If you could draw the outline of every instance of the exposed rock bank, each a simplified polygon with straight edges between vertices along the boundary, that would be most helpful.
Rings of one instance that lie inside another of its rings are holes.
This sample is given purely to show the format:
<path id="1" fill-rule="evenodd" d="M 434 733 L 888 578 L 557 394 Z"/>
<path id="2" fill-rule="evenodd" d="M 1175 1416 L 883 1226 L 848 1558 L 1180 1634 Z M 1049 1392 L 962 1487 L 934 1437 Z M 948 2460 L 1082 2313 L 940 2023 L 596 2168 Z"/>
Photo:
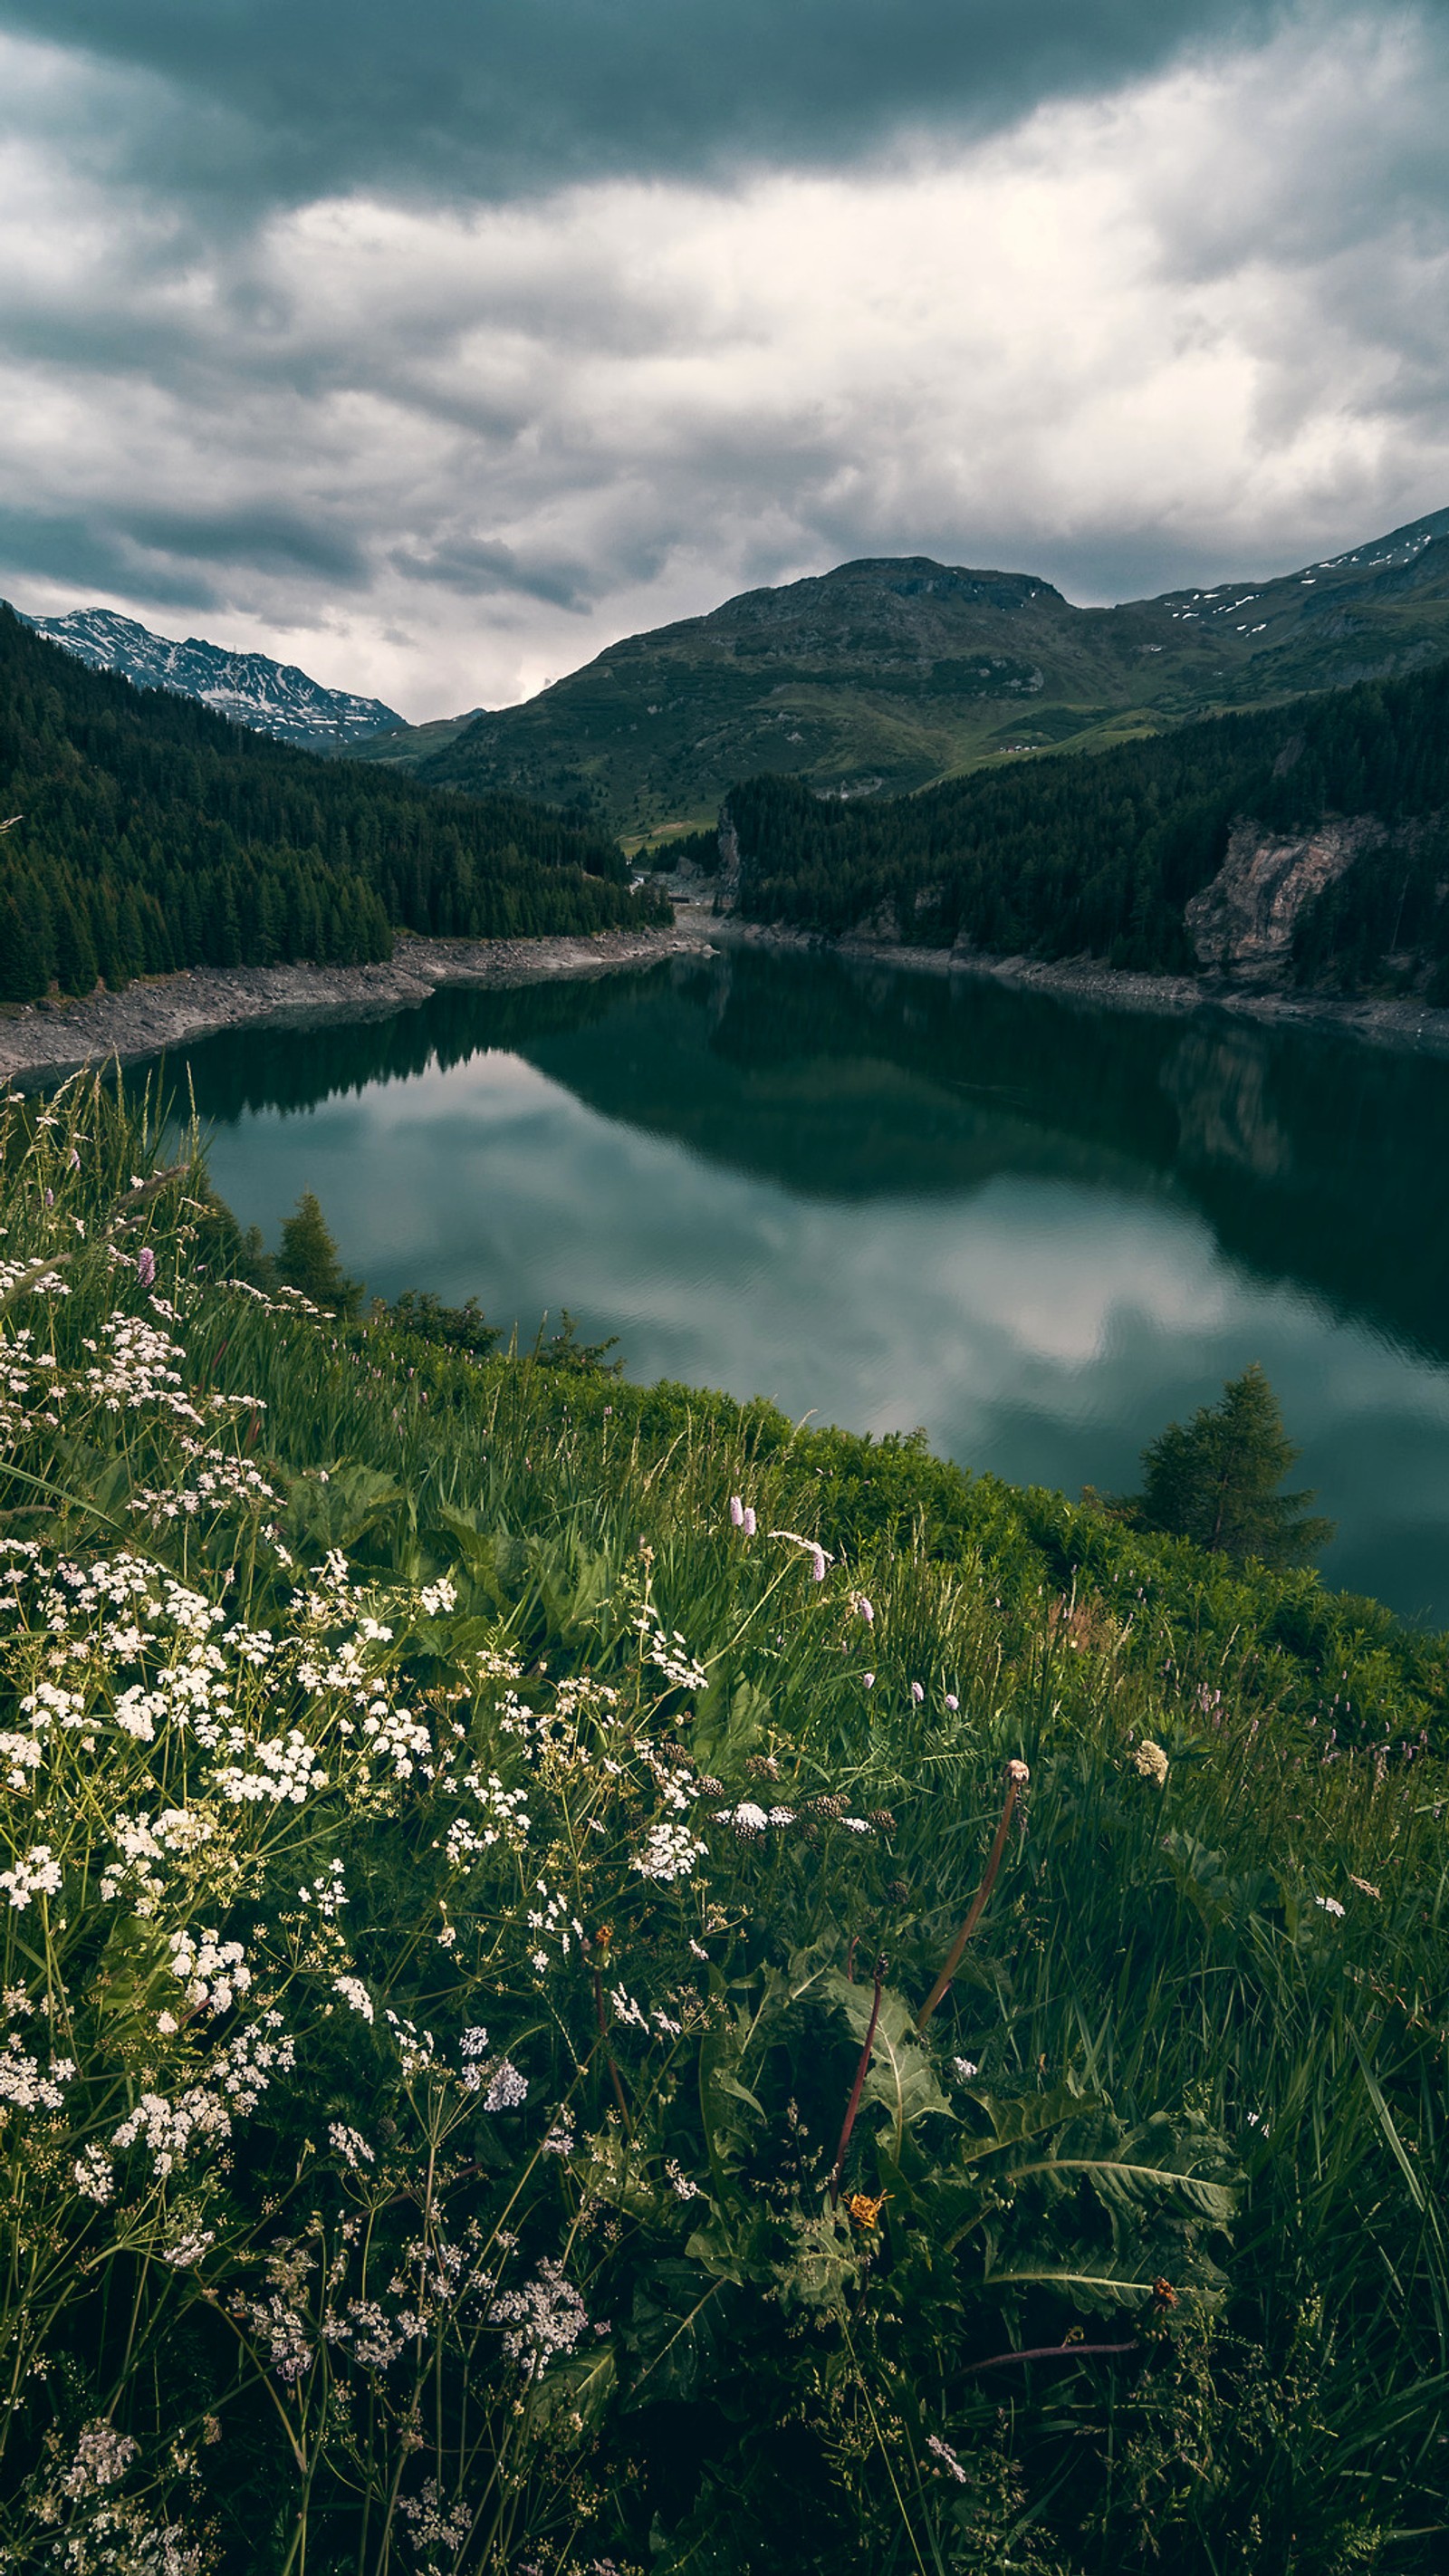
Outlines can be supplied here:
<path id="1" fill-rule="evenodd" d="M 135 983 L 116 995 L 100 990 L 88 997 L 0 1007 L 0 1078 L 14 1079 L 113 1058 L 129 1061 L 186 1045 L 210 1034 L 246 1023 L 370 1018 L 420 1004 L 443 983 L 504 987 L 564 977 L 590 976 L 648 964 L 671 955 L 709 950 L 715 925 L 703 914 L 683 906 L 674 927 L 664 930 L 606 931 L 588 935 L 494 941 L 428 940 L 399 933 L 391 961 L 355 967 L 296 965 L 192 970 Z"/>
<path id="2" fill-rule="evenodd" d="M 795 931 L 728 918 L 710 924 L 715 941 L 821 953 L 913 971 L 974 976 L 1055 995 L 1090 1006 L 1178 1016 L 1213 1010 L 1287 1026 L 1330 1026 L 1380 1045 L 1435 1054 L 1449 1054 L 1449 1009 L 1433 1008 L 1413 999 L 1359 998 L 1287 994 L 1219 977 L 1163 976 L 1119 971 L 1092 959 L 1047 962 L 1027 957 L 998 957 L 960 944 L 950 949 L 916 947 L 894 940 Z"/>

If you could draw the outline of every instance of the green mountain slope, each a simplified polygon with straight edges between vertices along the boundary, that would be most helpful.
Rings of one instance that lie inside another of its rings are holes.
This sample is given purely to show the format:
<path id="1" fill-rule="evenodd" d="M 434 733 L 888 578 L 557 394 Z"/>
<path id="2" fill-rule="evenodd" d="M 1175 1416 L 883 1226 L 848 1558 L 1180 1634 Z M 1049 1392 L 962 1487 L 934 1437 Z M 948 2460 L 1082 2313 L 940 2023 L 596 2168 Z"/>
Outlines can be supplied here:
<path id="1" fill-rule="evenodd" d="M 630 894 L 622 852 L 604 834 L 513 797 L 460 797 L 343 760 L 326 761 L 230 723 L 192 700 L 94 669 L 38 637 L 0 603 L 0 1002 L 37 999 L 54 983 L 70 994 L 195 964 L 226 966 L 301 958 L 352 963 L 389 956 L 394 926 L 437 935 L 496 936 L 582 930 L 658 917 L 658 902 Z"/>
<path id="2" fill-rule="evenodd" d="M 957 771 L 1029 749 L 1101 745 L 1198 715 L 1407 671 L 1449 656 L 1449 511 L 1443 511 L 1343 556 L 1267 582 L 1237 582 L 1104 609 L 1079 609 L 1035 576 L 947 567 L 924 557 L 859 561 L 782 588 L 751 591 L 706 615 L 624 640 L 525 704 L 478 717 L 440 748 L 409 728 L 371 746 L 371 757 L 407 760 L 433 782 L 520 793 L 582 806 L 619 831 L 709 819 L 732 781 L 765 770 L 803 777 L 818 793 L 903 793 Z"/>

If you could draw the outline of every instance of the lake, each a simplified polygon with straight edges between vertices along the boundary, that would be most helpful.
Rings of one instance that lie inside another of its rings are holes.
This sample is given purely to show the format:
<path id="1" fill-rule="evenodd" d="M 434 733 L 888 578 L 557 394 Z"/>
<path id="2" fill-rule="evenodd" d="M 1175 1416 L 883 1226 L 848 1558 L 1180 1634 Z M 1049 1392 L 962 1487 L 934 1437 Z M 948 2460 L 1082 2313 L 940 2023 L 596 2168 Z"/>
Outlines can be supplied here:
<path id="1" fill-rule="evenodd" d="M 316 1189 L 348 1270 L 385 1297 L 417 1285 L 531 1335 L 566 1303 L 589 1339 L 617 1333 L 631 1378 L 669 1377 L 772 1398 L 789 1413 L 875 1432 L 918 1425 L 962 1465 L 1066 1488 L 1132 1489 L 1143 1444 L 1256 1359 L 1266 1367 L 1303 1454 L 1299 1476 L 1340 1524 L 1324 1577 L 1449 1625 L 1449 1062 L 1370 1048 L 1333 1032 L 1277 1031 L 1217 1014 L 1165 1019 L 1090 1008 L 977 980 L 740 948 L 638 972 L 499 992 L 442 990 L 426 1006 L 365 1023 L 228 1032 L 189 1051 L 218 1189 L 272 1243 L 302 1189 Z"/>

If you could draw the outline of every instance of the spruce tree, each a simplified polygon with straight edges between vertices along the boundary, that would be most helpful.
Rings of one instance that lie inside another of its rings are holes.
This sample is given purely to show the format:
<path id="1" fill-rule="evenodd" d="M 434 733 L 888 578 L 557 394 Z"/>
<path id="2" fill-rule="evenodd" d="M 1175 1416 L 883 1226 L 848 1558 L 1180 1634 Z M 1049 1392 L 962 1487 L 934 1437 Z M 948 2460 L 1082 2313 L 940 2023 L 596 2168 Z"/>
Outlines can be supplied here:
<path id="1" fill-rule="evenodd" d="M 283 1283 L 298 1290 L 313 1303 L 345 1317 L 355 1314 L 362 1294 L 360 1284 L 343 1276 L 337 1247 L 326 1224 L 317 1196 L 308 1190 L 299 1199 L 295 1213 L 283 1222 L 276 1272 Z"/>
<path id="2" fill-rule="evenodd" d="M 1200 1408 L 1187 1425 L 1172 1424 L 1143 1452 L 1144 1490 L 1129 1509 L 1140 1527 L 1182 1537 L 1240 1562 L 1252 1557 L 1274 1568 L 1305 1563 L 1332 1538 L 1336 1524 L 1306 1511 L 1315 1498 L 1312 1489 L 1283 1494 L 1276 1490 L 1300 1453 L 1287 1434 L 1276 1397 L 1261 1366 L 1253 1362 L 1240 1378 L 1226 1383 L 1220 1403 Z"/>

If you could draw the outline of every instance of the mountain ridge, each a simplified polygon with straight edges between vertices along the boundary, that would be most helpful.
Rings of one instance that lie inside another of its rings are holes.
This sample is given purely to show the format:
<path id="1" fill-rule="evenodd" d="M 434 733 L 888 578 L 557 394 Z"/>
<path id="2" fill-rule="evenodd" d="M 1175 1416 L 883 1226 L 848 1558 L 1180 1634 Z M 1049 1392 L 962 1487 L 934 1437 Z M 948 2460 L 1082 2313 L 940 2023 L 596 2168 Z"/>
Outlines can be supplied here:
<path id="1" fill-rule="evenodd" d="M 429 783 L 521 793 L 584 810 L 612 829 L 646 836 L 708 820 L 734 781 L 770 769 L 834 796 L 898 794 L 1027 752 L 1104 747 L 1204 716 L 1412 671 L 1449 657 L 1449 509 L 1278 577 L 1179 589 L 1110 607 L 1078 608 L 1039 575 L 940 564 L 926 556 L 861 558 L 783 586 L 752 589 L 699 616 L 623 639 L 522 705 L 477 715 L 438 747 L 410 727 L 365 746 L 365 758 L 406 761 Z"/>
<path id="2" fill-rule="evenodd" d="M 400 725 L 401 717 L 379 700 L 325 687 L 300 669 L 258 653 L 236 652 L 195 637 L 175 642 L 116 612 L 92 607 L 49 618 L 16 613 L 24 625 L 93 668 L 112 671 L 142 687 L 152 687 L 199 701 L 220 715 L 295 747 L 319 752 L 349 749 L 372 733 Z"/>

